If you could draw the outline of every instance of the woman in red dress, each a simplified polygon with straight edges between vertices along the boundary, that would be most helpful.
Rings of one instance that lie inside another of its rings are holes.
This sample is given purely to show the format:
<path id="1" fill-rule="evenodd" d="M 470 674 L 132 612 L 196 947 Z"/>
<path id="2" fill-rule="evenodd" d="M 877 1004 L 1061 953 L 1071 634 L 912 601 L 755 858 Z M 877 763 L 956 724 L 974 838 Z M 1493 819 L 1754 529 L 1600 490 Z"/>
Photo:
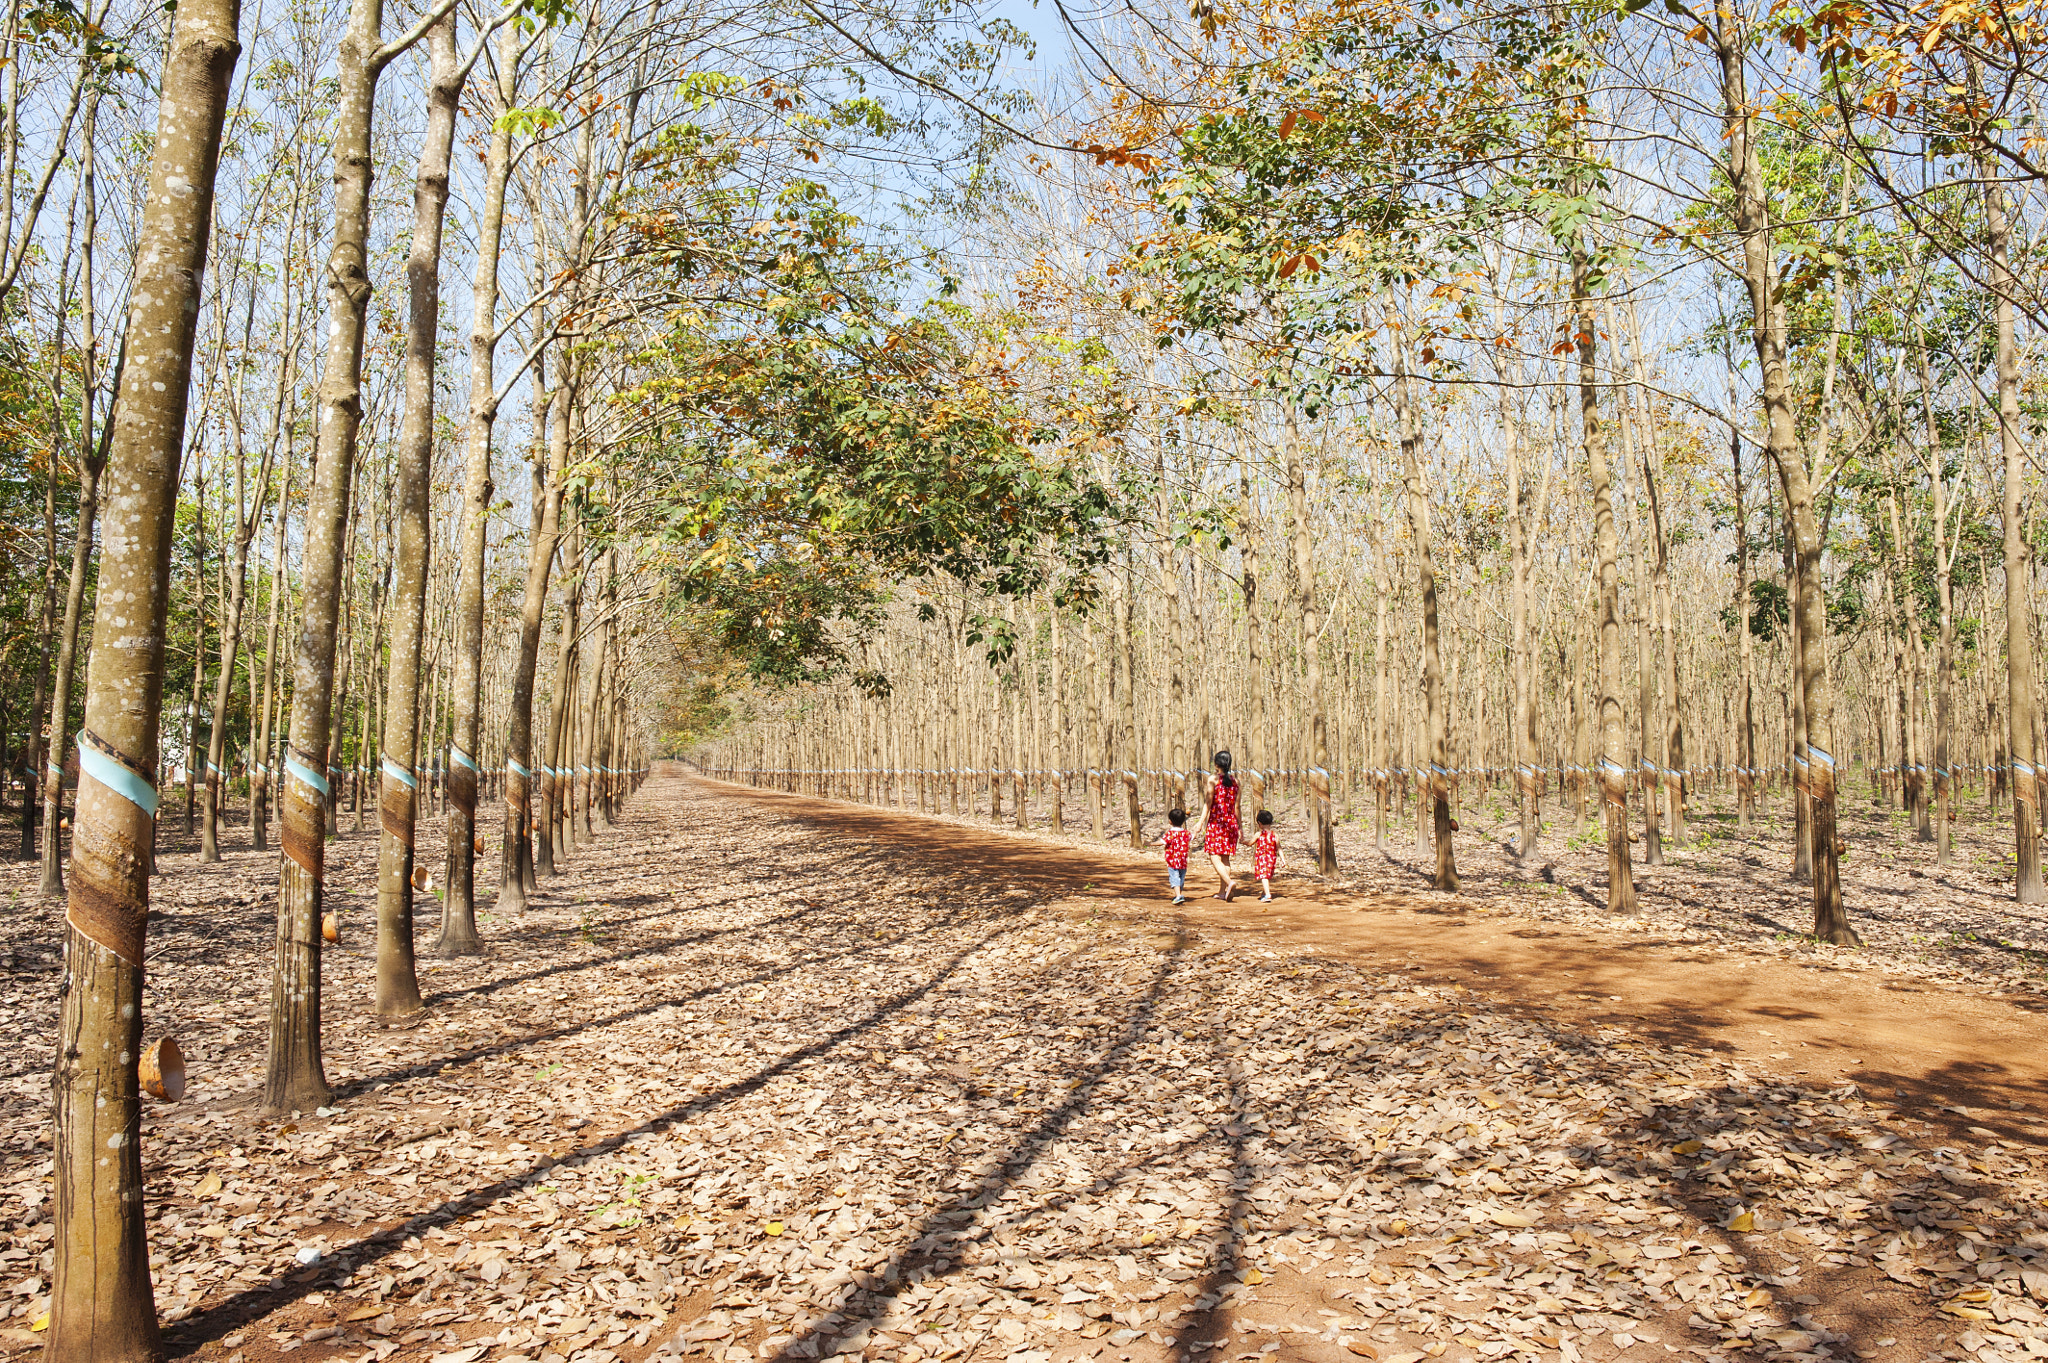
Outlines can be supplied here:
<path id="1" fill-rule="evenodd" d="M 1221 885 L 1215 897 L 1226 902 L 1233 898 L 1236 886 L 1229 862 L 1237 849 L 1240 836 L 1238 804 L 1239 788 L 1231 774 L 1232 759 L 1228 751 L 1215 754 L 1215 775 L 1209 779 L 1203 834 L 1203 846 L 1219 876 Z"/>

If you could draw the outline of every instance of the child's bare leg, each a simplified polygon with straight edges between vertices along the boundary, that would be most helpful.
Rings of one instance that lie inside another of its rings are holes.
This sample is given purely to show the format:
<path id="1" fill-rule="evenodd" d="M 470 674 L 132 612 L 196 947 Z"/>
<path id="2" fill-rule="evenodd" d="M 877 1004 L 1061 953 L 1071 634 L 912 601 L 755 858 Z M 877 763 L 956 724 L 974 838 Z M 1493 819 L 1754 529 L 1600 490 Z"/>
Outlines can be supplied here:
<path id="1" fill-rule="evenodd" d="M 1272 897 L 1271 883 L 1269 878 L 1261 878 L 1260 882 L 1262 890 L 1262 899 L 1265 901 L 1271 901 Z"/>

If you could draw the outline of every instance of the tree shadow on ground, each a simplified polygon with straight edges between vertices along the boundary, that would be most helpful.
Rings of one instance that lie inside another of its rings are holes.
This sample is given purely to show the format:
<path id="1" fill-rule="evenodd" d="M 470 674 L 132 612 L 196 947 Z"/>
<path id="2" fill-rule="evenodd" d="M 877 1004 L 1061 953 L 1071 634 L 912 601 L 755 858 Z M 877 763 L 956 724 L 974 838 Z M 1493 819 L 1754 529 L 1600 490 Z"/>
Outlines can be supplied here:
<path id="1" fill-rule="evenodd" d="M 865 1016 L 784 1055 L 742 1079 L 681 1102 L 626 1129 L 561 1156 L 545 1158 L 517 1172 L 421 1212 L 400 1223 L 335 1249 L 318 1268 L 237 1293 L 165 1329 L 166 1344 L 186 1352 L 226 1335 L 238 1326 L 310 1294 L 324 1281 L 334 1281 L 397 1252 L 407 1238 L 471 1215 L 544 1179 L 550 1168 L 616 1152 L 636 1137 L 662 1131 L 763 1089 L 772 1081 L 855 1040 L 938 989 L 969 958 L 1007 930 L 996 926 L 954 954 L 929 979 L 876 1005 Z"/>

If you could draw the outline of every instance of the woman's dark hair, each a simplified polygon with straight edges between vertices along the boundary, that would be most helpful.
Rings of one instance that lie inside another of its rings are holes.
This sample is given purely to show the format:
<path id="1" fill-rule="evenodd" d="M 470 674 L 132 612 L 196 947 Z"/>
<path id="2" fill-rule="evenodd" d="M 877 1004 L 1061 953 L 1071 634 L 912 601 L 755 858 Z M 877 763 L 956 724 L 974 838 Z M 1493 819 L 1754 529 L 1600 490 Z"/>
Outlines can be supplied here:
<path id="1" fill-rule="evenodd" d="M 1232 762 L 1231 754 L 1227 751 L 1219 751 L 1214 756 L 1214 764 L 1221 777 L 1221 784 L 1226 787 L 1235 787 L 1235 781 L 1231 774 Z"/>

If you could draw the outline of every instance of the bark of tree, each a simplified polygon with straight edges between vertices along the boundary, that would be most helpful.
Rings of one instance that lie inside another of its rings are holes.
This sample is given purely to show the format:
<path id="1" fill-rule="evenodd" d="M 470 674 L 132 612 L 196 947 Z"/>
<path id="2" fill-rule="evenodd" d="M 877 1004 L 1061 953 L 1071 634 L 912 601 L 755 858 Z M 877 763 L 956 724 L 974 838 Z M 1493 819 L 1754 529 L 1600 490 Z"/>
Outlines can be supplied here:
<path id="1" fill-rule="evenodd" d="M 1951 861 L 1954 808 L 1954 780 L 1950 768 L 1953 715 L 1953 655 L 1955 638 L 1952 596 L 1952 555 L 1947 542 L 1947 484 L 1939 427 L 1932 403 L 1932 391 L 1924 346 L 1918 350 L 1928 439 L 1926 459 L 1930 478 L 1934 565 L 1937 594 L 1937 653 L 1935 677 L 1935 729 L 1932 759 L 1936 807 L 1935 817 L 1938 865 L 1946 865 Z"/>
<path id="2" fill-rule="evenodd" d="M 549 408 L 548 464 L 538 493 L 541 516 L 531 546 L 522 599 L 519 649 L 512 677 L 506 747 L 505 819 L 498 907 L 505 912 L 522 912 L 529 902 L 527 879 L 532 858 L 528 827 L 532 782 L 532 706 L 545 595 L 558 543 L 563 474 L 570 445 L 570 414 L 575 398 L 564 364 L 564 382 L 554 391 Z"/>
<path id="3" fill-rule="evenodd" d="M 1736 539 L 1737 586 L 1736 603 L 1739 646 L 1739 688 L 1735 717 L 1735 758 L 1737 765 L 1738 828 L 1747 831 L 1755 814 L 1758 776 L 1756 769 L 1756 734 L 1754 712 L 1754 676 L 1748 521 L 1747 516 L 1740 432 L 1731 428 L 1730 435 Z M 1733 364 L 1730 356 L 1729 373 L 1731 412 L 1735 396 Z"/>
<path id="4" fill-rule="evenodd" d="M 1239 785 L 1249 785 L 1250 807 L 1242 811 L 1242 818 L 1253 819 L 1264 807 L 1264 780 L 1257 775 L 1268 761 L 1265 747 L 1267 698 L 1259 625 L 1259 559 L 1256 538 L 1256 520 L 1252 503 L 1250 472 L 1240 443 L 1237 464 L 1239 483 L 1239 536 L 1241 560 L 1241 596 L 1244 619 L 1246 671 L 1250 715 L 1244 752 L 1237 757 L 1238 768 L 1248 778 Z"/>
<path id="5" fill-rule="evenodd" d="M 1309 817 L 1318 873 L 1325 875 L 1335 874 L 1336 858 L 1328 772 L 1330 763 L 1314 567 L 1313 538 L 1308 515 L 1307 475 L 1297 417 L 1291 405 L 1286 412 L 1285 470 L 1292 535 L 1294 590 L 1301 628 L 1306 699 L 1309 709 L 1309 781 Z"/>
<path id="6" fill-rule="evenodd" d="M 163 66 L 160 104 L 127 328 L 137 340 L 123 372 L 110 449 L 109 535 L 99 569 L 96 643 L 89 668 L 55 1075 L 53 1281 L 46 1358 L 67 1363 L 142 1363 L 162 1357 L 146 1245 L 138 1065 L 142 1034 L 144 958 L 172 540 L 193 348 L 212 213 L 213 188 L 230 79 L 239 54 L 236 0 L 185 0 L 177 12 Z"/>
<path id="7" fill-rule="evenodd" d="M 563 480 L 578 415 L 578 361 L 565 350 L 560 359 L 558 384 L 548 404 L 547 437 L 548 458 L 544 475 L 536 465 L 535 506 L 539 513 L 531 544 L 521 608 L 520 650 L 515 663 L 509 700 L 504 842 L 502 848 L 499 905 L 508 911 L 523 911 L 535 887 L 531 837 L 533 772 L 532 709 L 543 609 L 558 543 Z M 563 240 L 567 257 L 580 263 L 587 248 L 593 127 L 587 119 L 578 134 L 572 218 Z M 574 313 L 578 300 L 573 289 L 564 302 L 565 312 Z"/>
<path id="8" fill-rule="evenodd" d="M 1599 794 L 1608 851 L 1608 910 L 1616 914 L 1634 913 L 1636 902 L 1627 820 L 1624 715 L 1621 696 L 1622 636 L 1618 566 L 1619 549 L 1606 432 L 1599 408 L 1595 318 L 1590 288 L 1591 260 L 1582 237 L 1575 239 L 1571 252 L 1572 323 L 1575 329 L 1582 438 L 1595 526 L 1597 600 L 1600 761 L 1594 784 Z"/>
<path id="9" fill-rule="evenodd" d="M 1787 588 L 1787 628 L 1788 654 L 1796 682 L 1788 691 L 1788 765 L 1793 771 L 1794 842 L 1791 875 L 1796 882 L 1811 883 L 1813 843 L 1808 768 L 1805 693 L 1796 683 L 1804 623 L 1801 606 L 1804 583 L 1798 570 L 1794 531 L 1788 517 L 1781 517 L 1780 542 Z"/>
<path id="10" fill-rule="evenodd" d="M 42 772 L 44 813 L 40 844 L 41 872 L 40 892 L 45 898 L 64 894 L 62 867 L 63 761 L 69 744 L 64 732 L 69 724 L 86 583 L 93 547 L 101 477 L 108 457 L 107 441 L 114 427 L 110 419 L 96 436 L 93 427 L 90 396 L 81 399 L 83 418 L 79 500 L 65 603 L 52 689 L 49 753 Z M 120 368 L 117 364 L 114 383 L 120 383 Z"/>
<path id="11" fill-rule="evenodd" d="M 92 555 L 100 485 L 113 427 L 111 417 L 97 432 L 94 427 L 97 391 L 98 339 L 94 294 L 97 221 L 96 140 L 98 97 L 95 93 L 87 107 L 80 154 L 82 220 L 79 291 L 81 316 L 80 365 L 79 503 L 52 689 L 49 752 L 42 771 L 44 817 L 40 845 L 40 894 L 48 899 L 64 894 L 62 863 L 63 769 L 66 752 L 86 580 Z M 118 389 L 125 367 L 125 337 L 115 365 L 111 387 Z"/>
<path id="12" fill-rule="evenodd" d="M 489 505 L 494 489 L 491 473 L 493 433 L 498 403 L 495 381 L 500 256 L 506 192 L 512 157 L 512 133 L 501 118 L 516 96 L 522 45 L 518 29 L 508 25 L 499 32 L 493 111 L 496 115 L 485 157 L 485 187 L 475 233 L 476 260 L 472 293 L 473 320 L 470 338 L 470 394 L 454 622 L 451 724 L 447 786 L 447 849 L 442 920 L 433 954 L 445 958 L 481 953 L 483 944 L 476 928 L 474 877 L 482 762 L 480 756 L 485 555 Z"/>
<path id="13" fill-rule="evenodd" d="M 1389 695 L 1391 668 L 1389 649 L 1388 608 L 1394 594 L 1394 581 L 1389 552 L 1381 535 L 1375 547 L 1375 565 L 1379 588 L 1375 605 L 1375 696 L 1372 753 L 1375 799 L 1374 836 L 1376 849 L 1384 856 L 1388 850 L 1387 836 L 1393 755 L 1390 733 Z"/>
<path id="14" fill-rule="evenodd" d="M 1634 386 L 1627 401 L 1642 404 L 1638 419 L 1641 468 L 1649 509 L 1653 551 L 1652 586 L 1657 631 L 1661 636 L 1663 763 L 1653 783 L 1665 793 L 1670 839 L 1682 843 L 1687 836 L 1685 806 L 1687 778 L 1684 710 L 1678 690 L 1678 645 L 1670 576 L 1670 533 L 1665 524 L 1663 502 L 1658 489 L 1658 447 L 1636 302 L 1632 296 L 1624 305 Z"/>
<path id="15" fill-rule="evenodd" d="M 286 470 L 274 532 L 271 589 L 263 671 L 261 732 L 256 749 L 257 766 L 252 769 L 251 820 L 252 846 L 257 850 L 267 850 L 270 792 L 276 788 L 274 736 L 281 703 L 277 654 L 280 637 L 288 637 L 289 631 L 285 602 L 288 579 L 286 559 L 288 514 L 296 471 L 292 437 L 288 428 L 286 436 Z"/>
<path id="16" fill-rule="evenodd" d="M 194 646 L 193 669 L 186 704 L 185 781 L 183 791 L 183 834 L 189 838 L 195 827 L 195 797 L 201 775 L 199 768 L 202 760 L 197 741 L 198 701 L 204 686 L 205 582 L 206 545 L 205 526 L 205 458 L 203 450 L 197 451 L 193 483 L 194 529 L 194 554 L 192 592 L 194 607 Z"/>
<path id="17" fill-rule="evenodd" d="M 1123 687 L 1121 702 L 1121 756 L 1119 780 L 1124 796 L 1128 841 L 1130 848 L 1141 849 L 1144 845 L 1136 771 L 1140 765 L 1137 752 L 1134 596 L 1135 584 L 1132 557 L 1127 549 L 1121 581 L 1121 637 L 1119 641 Z"/>
<path id="18" fill-rule="evenodd" d="M 1752 323 L 1766 423 L 1766 442 L 1785 489 L 1794 544 L 1801 616 L 1796 661 L 1797 688 L 1803 698 L 1812 846 L 1815 936 L 1839 945 L 1856 945 L 1860 940 L 1848 920 L 1842 900 L 1837 839 L 1834 700 L 1823 657 L 1825 601 L 1820 576 L 1823 543 L 1815 509 L 1812 480 L 1800 454 L 1798 433 L 1789 393 L 1785 324 L 1773 256 L 1768 209 L 1752 122 L 1755 116 L 1746 88 L 1747 28 L 1737 16 L 1725 13 L 1716 16 L 1713 38 L 1720 64 L 1728 174 L 1742 252 L 1742 272 L 1752 306 Z"/>
<path id="19" fill-rule="evenodd" d="M 1459 889 L 1452 830 L 1448 717 L 1440 634 L 1437 579 L 1431 534 L 1431 516 L 1421 472 L 1422 437 L 1415 413 L 1409 370 L 1409 343 L 1401 318 L 1390 300 L 1386 307 L 1386 322 L 1395 339 L 1395 376 L 1393 391 L 1401 449 L 1402 468 L 1415 554 L 1422 627 L 1421 638 L 1429 768 L 1418 787 L 1418 800 L 1427 799 L 1435 851 L 1434 888 L 1454 892 Z"/>
<path id="20" fill-rule="evenodd" d="M 2043 882 L 2040 851 L 2041 826 L 2040 783 L 2037 772 L 2035 664 L 2030 591 L 2033 563 L 2024 520 L 2024 478 L 2026 455 L 2020 435 L 2019 366 L 2014 331 L 2014 278 L 2010 263 L 2010 223 L 2002 187 L 1987 165 L 1981 165 L 1991 288 L 1994 296 L 1997 354 L 1998 417 L 2002 463 L 2002 525 L 2006 620 L 2008 752 L 2013 776 L 2016 868 L 2015 899 L 2022 904 L 2048 901 L 2048 885 Z"/>
<path id="21" fill-rule="evenodd" d="M 361 384 L 366 311 L 371 292 L 367 266 L 375 86 L 384 68 L 440 16 L 432 11 L 406 38 L 381 47 L 382 0 L 352 0 L 347 27 L 337 54 L 337 97 L 332 129 L 334 199 L 333 234 L 326 272 L 328 307 L 327 349 L 321 374 L 312 490 L 306 515 L 292 705 L 282 805 L 280 884 L 264 1109 L 277 1112 L 321 1106 L 330 1095 L 321 1060 L 320 995 L 325 830 L 332 803 L 329 766 L 334 733 L 336 639 L 352 477 L 363 410 Z"/>
<path id="22" fill-rule="evenodd" d="M 397 543 L 379 772 L 379 837 L 375 1011 L 380 1018 L 401 1018 L 422 1008 L 415 964 L 413 878 L 419 755 L 420 664 L 431 534 L 430 478 L 434 440 L 436 343 L 438 339 L 440 258 L 456 115 L 462 84 L 452 12 L 429 30 L 428 118 L 418 157 L 411 249 L 406 264 L 408 295 L 404 409 L 396 470 Z"/>
<path id="23" fill-rule="evenodd" d="M 572 788 L 560 766 L 574 762 L 573 744 L 569 739 L 577 720 L 576 690 L 580 689 L 578 631 L 584 581 L 583 536 L 580 522 L 566 536 L 568 545 L 563 555 L 561 633 L 555 672 L 555 691 L 550 709 L 550 770 L 542 771 L 544 818 L 537 818 L 537 871 L 551 876 L 557 873 L 555 841 L 563 826 L 564 805 Z M 591 721 L 595 724 L 599 692 L 593 688 Z"/>
<path id="24" fill-rule="evenodd" d="M 226 744 L 226 713 L 246 603 L 249 550 L 265 513 L 274 442 L 266 445 L 254 483 L 253 506 L 246 476 L 246 452 L 241 446 L 241 424 L 238 419 L 235 473 L 235 498 L 237 510 L 233 564 L 229 580 L 229 593 L 221 625 L 219 663 L 211 711 L 213 719 L 206 755 L 205 799 L 202 814 L 201 862 L 220 861 L 218 838 Z M 279 410 L 273 422 L 282 418 L 285 395 L 282 384 L 278 396 Z M 252 287 L 250 317 L 253 313 L 254 292 Z"/>

